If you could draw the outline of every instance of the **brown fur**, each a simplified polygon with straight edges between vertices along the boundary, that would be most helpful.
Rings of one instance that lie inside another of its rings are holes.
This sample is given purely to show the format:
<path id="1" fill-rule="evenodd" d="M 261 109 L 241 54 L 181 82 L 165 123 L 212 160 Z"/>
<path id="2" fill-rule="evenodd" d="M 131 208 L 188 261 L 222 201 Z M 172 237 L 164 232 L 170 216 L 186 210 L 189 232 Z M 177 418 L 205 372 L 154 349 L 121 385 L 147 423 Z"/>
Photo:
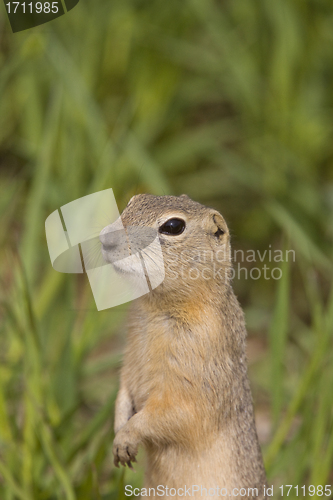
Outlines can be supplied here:
<path id="1" fill-rule="evenodd" d="M 251 494 L 237 498 L 264 498 L 263 490 L 266 480 L 254 422 L 252 401 L 246 367 L 245 344 L 246 331 L 242 311 L 232 289 L 229 274 L 231 268 L 229 234 L 225 221 L 218 212 L 193 201 L 185 195 L 180 197 L 166 196 L 138 195 L 131 200 L 121 216 L 124 227 L 134 226 L 158 228 L 165 220 L 176 217 L 186 220 L 186 230 L 178 236 L 160 234 L 165 270 L 165 280 L 157 288 L 133 302 L 129 319 L 127 344 L 119 391 L 116 403 L 114 452 L 115 464 L 131 465 L 141 444 L 146 449 L 147 463 L 145 484 L 147 488 L 161 485 L 177 488 L 194 485 L 201 485 L 206 488 L 228 488 L 228 497 L 233 488 L 258 488 L 258 496 Z M 224 247 L 225 261 L 217 260 L 217 252 Z M 190 279 L 189 271 L 198 270 L 194 274 L 198 278 Z M 214 272 L 214 265 L 218 264 L 219 273 Z M 200 490 L 194 497 L 202 498 Z"/>

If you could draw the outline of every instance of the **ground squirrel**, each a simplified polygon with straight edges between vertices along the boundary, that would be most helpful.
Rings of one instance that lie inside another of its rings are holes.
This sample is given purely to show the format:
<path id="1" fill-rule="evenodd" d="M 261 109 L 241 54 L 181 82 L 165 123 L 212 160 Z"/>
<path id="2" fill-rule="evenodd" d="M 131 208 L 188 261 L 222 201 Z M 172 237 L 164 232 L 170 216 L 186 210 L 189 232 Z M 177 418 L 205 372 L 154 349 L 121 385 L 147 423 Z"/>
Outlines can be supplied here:
<path id="1" fill-rule="evenodd" d="M 133 197 L 121 215 L 123 227 L 153 228 L 158 235 L 164 259 L 165 277 L 160 285 L 132 303 L 129 319 L 127 345 L 121 376 L 120 388 L 116 402 L 114 452 L 115 464 L 130 465 L 134 461 L 140 444 L 145 447 L 147 458 L 145 488 L 156 488 L 160 485 L 175 489 L 174 499 L 184 496 L 182 488 L 194 485 L 207 489 L 220 489 L 219 495 L 239 498 L 265 498 L 266 479 L 254 421 L 252 401 L 246 366 L 245 343 L 246 332 L 242 310 L 233 292 L 230 275 L 231 267 L 229 232 L 225 220 L 217 211 L 193 201 L 187 196 L 157 196 L 142 194 Z M 119 251 L 119 243 L 109 239 L 109 225 L 100 234 L 104 259 L 114 263 L 115 269 L 122 273 L 129 272 L 111 256 Z M 196 489 L 190 491 L 190 495 L 198 498 L 206 495 Z"/>

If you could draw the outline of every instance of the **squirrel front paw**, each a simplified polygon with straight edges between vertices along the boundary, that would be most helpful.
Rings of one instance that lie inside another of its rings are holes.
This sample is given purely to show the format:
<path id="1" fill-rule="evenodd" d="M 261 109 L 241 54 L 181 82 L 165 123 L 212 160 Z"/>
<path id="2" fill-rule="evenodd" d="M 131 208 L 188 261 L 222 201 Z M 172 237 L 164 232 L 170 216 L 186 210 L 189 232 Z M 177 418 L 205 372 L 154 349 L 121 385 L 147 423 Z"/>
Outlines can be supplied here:
<path id="1" fill-rule="evenodd" d="M 136 462 L 136 457 L 138 450 L 138 440 L 134 438 L 133 433 L 128 431 L 125 426 L 119 430 L 115 437 L 113 445 L 114 465 L 119 468 L 119 462 L 124 466 L 127 464 L 129 468 L 133 469 L 131 462 Z"/>

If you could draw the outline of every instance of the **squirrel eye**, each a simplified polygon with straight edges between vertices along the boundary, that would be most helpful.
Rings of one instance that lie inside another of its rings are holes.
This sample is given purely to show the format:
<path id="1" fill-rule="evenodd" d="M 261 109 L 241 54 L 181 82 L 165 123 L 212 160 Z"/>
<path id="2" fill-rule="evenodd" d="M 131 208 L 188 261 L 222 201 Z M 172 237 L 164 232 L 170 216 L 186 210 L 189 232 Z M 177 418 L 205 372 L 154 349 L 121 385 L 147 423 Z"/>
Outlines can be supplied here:
<path id="1" fill-rule="evenodd" d="M 159 232 L 163 234 L 174 235 L 180 235 L 184 230 L 186 226 L 185 221 L 181 219 L 173 218 L 174 219 L 170 219 L 163 224 L 159 229 Z"/>

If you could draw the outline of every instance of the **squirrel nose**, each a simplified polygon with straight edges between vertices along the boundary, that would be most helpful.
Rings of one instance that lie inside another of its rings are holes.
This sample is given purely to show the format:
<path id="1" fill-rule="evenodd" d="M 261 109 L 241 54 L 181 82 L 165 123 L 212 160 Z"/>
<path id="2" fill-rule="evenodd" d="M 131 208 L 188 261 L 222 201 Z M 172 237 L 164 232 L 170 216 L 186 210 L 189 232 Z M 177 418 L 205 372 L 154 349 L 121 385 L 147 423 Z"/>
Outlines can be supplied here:
<path id="1" fill-rule="evenodd" d="M 117 239 L 119 239 L 119 231 L 115 231 L 110 229 L 110 226 L 106 226 L 101 232 L 99 236 L 99 238 L 104 248 L 108 249 L 112 249 L 113 248 L 117 245 Z"/>
<path id="2" fill-rule="evenodd" d="M 104 248 L 111 250 L 113 248 L 119 243 L 119 239 L 123 232 L 124 232 L 124 228 L 122 222 L 119 217 L 115 222 L 105 227 L 100 233 L 99 238 Z"/>
<path id="3" fill-rule="evenodd" d="M 107 250 L 111 250 L 117 246 L 119 242 L 119 240 L 122 235 L 123 230 L 114 230 L 114 228 L 110 229 L 112 225 L 105 227 L 101 232 L 99 236 L 100 241 L 105 249 Z"/>

